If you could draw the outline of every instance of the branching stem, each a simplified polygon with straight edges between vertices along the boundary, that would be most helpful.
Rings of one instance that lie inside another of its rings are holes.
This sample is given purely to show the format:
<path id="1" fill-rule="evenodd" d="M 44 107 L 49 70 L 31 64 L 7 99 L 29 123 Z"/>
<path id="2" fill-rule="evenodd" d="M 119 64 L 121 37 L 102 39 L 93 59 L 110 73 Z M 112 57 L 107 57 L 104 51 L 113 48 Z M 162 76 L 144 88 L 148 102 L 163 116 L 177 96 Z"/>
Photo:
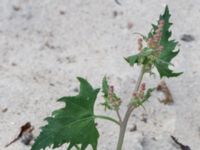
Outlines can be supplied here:
<path id="1" fill-rule="evenodd" d="M 117 115 L 119 120 L 120 124 L 122 123 L 122 119 L 120 113 L 119 114 L 119 109 L 117 109 L 116 112 Z"/>
<path id="2" fill-rule="evenodd" d="M 126 112 L 123 120 L 120 126 L 120 131 L 118 140 L 117 149 L 118 150 L 122 150 L 122 147 L 124 139 L 126 129 L 128 121 L 133 110 L 134 110 L 134 106 L 130 103 Z M 142 81 L 143 77 L 145 73 L 144 67 L 142 67 L 140 74 L 135 87 L 134 92 L 137 92 L 138 91 Z"/>

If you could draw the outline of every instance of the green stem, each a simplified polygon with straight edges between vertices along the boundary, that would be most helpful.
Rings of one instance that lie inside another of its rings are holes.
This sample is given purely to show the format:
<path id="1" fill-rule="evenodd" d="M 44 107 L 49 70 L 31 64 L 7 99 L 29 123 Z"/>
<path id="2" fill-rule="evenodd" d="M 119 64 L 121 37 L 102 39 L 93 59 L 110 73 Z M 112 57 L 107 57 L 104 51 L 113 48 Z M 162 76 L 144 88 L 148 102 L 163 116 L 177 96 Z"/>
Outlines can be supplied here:
<path id="1" fill-rule="evenodd" d="M 120 124 L 122 123 L 122 119 L 119 112 L 119 109 L 115 110 L 119 120 Z"/>
<path id="2" fill-rule="evenodd" d="M 120 129 L 119 137 L 118 139 L 117 150 L 122 150 L 123 140 L 124 142 L 125 133 L 128 121 L 132 112 L 134 109 L 133 105 L 129 104 L 129 105 L 124 118 L 121 124 Z M 135 87 L 134 92 L 137 92 L 138 91 L 142 81 L 143 77 L 145 73 L 144 67 L 142 67 L 140 74 Z"/>
<path id="3" fill-rule="evenodd" d="M 138 91 L 142 81 L 143 77 L 145 73 L 145 70 L 143 66 L 140 72 L 140 75 L 139 76 L 135 87 L 134 92 L 137 92 Z"/>
<path id="4" fill-rule="evenodd" d="M 96 115 L 93 117 L 98 118 L 108 120 L 113 122 L 120 126 L 120 122 L 119 122 L 113 118 L 106 116 L 98 115 Z"/>

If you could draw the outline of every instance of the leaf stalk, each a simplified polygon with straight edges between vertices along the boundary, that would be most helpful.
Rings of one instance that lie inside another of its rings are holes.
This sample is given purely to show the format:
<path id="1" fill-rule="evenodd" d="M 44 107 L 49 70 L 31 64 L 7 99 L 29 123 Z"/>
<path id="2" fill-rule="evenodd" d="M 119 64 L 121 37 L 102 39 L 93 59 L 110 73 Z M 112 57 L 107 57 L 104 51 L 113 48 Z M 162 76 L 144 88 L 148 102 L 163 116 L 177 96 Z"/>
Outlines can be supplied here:
<path id="1" fill-rule="evenodd" d="M 115 123 L 116 124 L 120 126 L 120 122 L 116 120 L 113 118 L 107 116 L 99 115 L 95 115 L 94 118 L 105 119 L 103 120 L 108 120 Z"/>

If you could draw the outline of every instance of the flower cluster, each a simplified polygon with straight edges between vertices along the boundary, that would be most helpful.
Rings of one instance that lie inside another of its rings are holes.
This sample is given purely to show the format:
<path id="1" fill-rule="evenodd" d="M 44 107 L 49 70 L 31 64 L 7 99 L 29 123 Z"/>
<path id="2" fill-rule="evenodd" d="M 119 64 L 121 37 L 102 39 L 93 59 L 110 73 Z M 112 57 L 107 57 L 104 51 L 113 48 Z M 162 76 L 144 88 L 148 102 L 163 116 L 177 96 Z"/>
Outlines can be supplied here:
<path id="1" fill-rule="evenodd" d="M 151 93 L 156 89 L 154 88 L 150 88 L 146 90 L 146 86 L 145 83 L 142 83 L 138 91 L 133 93 L 132 100 L 131 99 L 131 104 L 135 107 L 143 106 L 143 103 L 149 99 L 151 95 Z"/>
<path id="2" fill-rule="evenodd" d="M 155 34 L 147 40 L 148 47 L 152 49 L 159 50 L 157 51 L 162 51 L 163 50 L 163 46 L 159 44 L 162 36 L 162 30 L 165 22 L 163 21 L 165 20 L 160 20 L 158 24 L 158 28 L 155 30 Z"/>
<path id="3" fill-rule="evenodd" d="M 140 38 L 138 40 L 138 50 L 141 51 L 143 47 L 143 42 L 142 44 L 143 40 L 144 39 Z"/>
<path id="4" fill-rule="evenodd" d="M 109 86 L 108 93 L 108 98 L 110 106 L 114 108 L 114 109 L 118 109 L 121 103 L 121 102 L 120 98 L 117 97 L 114 92 L 114 86 L 110 85 L 112 86 Z"/>
<path id="5" fill-rule="evenodd" d="M 144 97 L 144 93 L 146 89 L 146 84 L 144 83 L 142 83 L 140 87 L 139 91 L 133 93 L 133 98 L 138 100 L 142 100 Z"/>

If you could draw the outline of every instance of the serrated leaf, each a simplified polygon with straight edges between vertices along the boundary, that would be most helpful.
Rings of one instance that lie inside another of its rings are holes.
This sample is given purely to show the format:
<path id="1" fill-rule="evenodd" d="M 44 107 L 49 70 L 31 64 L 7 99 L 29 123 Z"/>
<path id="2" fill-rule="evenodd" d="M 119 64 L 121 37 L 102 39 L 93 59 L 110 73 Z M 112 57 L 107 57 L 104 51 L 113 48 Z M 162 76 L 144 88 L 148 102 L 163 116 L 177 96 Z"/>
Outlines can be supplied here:
<path id="1" fill-rule="evenodd" d="M 81 150 L 85 150 L 90 144 L 94 150 L 98 149 L 97 148 L 97 143 L 99 136 L 98 130 L 96 129 L 95 122 L 95 117 L 93 109 L 94 105 L 99 89 L 93 89 L 91 85 L 88 82 L 88 81 L 82 78 L 78 78 L 80 85 L 80 91 L 78 95 L 74 96 L 64 97 L 58 100 L 65 103 L 65 107 L 53 112 L 51 117 L 46 118 L 48 124 L 40 129 L 42 129 L 40 134 L 35 141 L 33 145 L 31 150 L 39 150 L 44 149 L 47 147 L 51 147 L 56 148 L 66 143 L 69 143 L 67 150 L 69 150 L 73 147 L 77 147 L 77 145 L 81 145 Z"/>
<path id="2" fill-rule="evenodd" d="M 168 67 L 172 64 L 171 61 L 179 52 L 179 50 L 175 51 L 176 45 L 177 47 L 177 42 L 174 40 L 170 40 L 171 34 L 172 34 L 170 30 L 169 30 L 172 24 L 172 23 L 169 22 L 170 15 L 168 7 L 166 6 L 164 14 L 160 16 L 159 21 L 163 19 L 164 23 L 161 33 L 162 31 L 162 35 L 160 40 L 158 44 L 160 45 L 158 46 L 163 46 L 163 50 L 161 51 L 159 55 L 157 55 L 156 51 L 153 52 L 151 48 L 147 47 L 146 47 L 139 53 L 135 55 L 130 56 L 124 59 L 132 66 L 135 64 L 139 64 L 145 65 L 151 69 L 153 65 L 154 66 L 157 68 L 161 78 L 164 77 L 174 77 L 179 75 L 183 73 L 176 73 Z M 152 29 L 149 33 L 148 35 L 148 39 L 149 39 L 155 35 L 156 31 L 158 28 L 158 24 L 156 25 L 152 24 Z M 148 40 L 143 39 L 146 41 Z"/>
<path id="3" fill-rule="evenodd" d="M 161 44 L 163 47 L 163 49 L 159 57 L 160 60 L 163 60 L 163 62 L 158 60 L 155 63 L 155 65 L 159 73 L 161 78 L 165 76 L 168 77 L 174 77 L 179 75 L 183 73 L 176 73 L 169 69 L 169 64 L 170 64 L 172 59 L 179 53 L 179 50 L 175 51 L 174 51 L 177 45 L 177 42 L 174 40 L 170 40 L 171 34 L 172 34 L 170 30 L 169 30 L 172 24 L 173 23 L 169 22 L 170 16 L 171 16 L 169 12 L 168 6 L 166 6 L 165 10 L 163 15 L 160 16 L 159 21 L 162 20 L 164 20 L 164 25 L 162 30 L 162 34 L 160 42 L 160 46 Z M 157 25 L 153 25 L 153 33 L 148 35 L 153 35 L 158 27 Z M 163 63 L 166 62 L 168 63 Z"/>

